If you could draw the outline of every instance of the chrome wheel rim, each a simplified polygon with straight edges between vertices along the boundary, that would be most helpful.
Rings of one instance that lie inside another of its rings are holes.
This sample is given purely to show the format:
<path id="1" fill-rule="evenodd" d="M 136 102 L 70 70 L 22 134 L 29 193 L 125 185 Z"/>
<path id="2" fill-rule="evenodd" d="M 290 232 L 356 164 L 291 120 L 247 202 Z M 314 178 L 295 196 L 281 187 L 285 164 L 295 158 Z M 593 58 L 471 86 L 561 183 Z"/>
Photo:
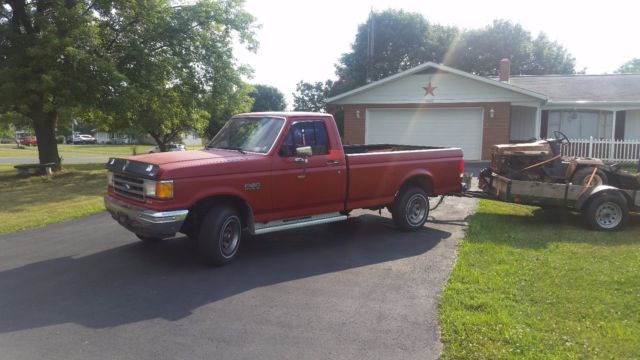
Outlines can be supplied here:
<path id="1" fill-rule="evenodd" d="M 622 211 L 621 207 L 617 204 L 613 202 L 605 202 L 599 206 L 596 210 L 596 214 L 595 219 L 597 223 L 601 228 L 608 229 L 614 228 L 619 225 L 622 220 Z"/>
<path id="2" fill-rule="evenodd" d="M 405 216 L 408 223 L 413 226 L 419 226 L 423 224 L 426 218 L 428 209 L 428 203 L 427 199 L 424 195 L 418 194 L 414 194 L 408 201 L 405 210 Z"/>
<path id="3" fill-rule="evenodd" d="M 232 257 L 237 250 L 240 240 L 240 234 L 241 230 L 239 217 L 233 216 L 226 219 L 222 226 L 221 231 L 219 237 L 219 244 L 222 255 L 226 258 Z"/>

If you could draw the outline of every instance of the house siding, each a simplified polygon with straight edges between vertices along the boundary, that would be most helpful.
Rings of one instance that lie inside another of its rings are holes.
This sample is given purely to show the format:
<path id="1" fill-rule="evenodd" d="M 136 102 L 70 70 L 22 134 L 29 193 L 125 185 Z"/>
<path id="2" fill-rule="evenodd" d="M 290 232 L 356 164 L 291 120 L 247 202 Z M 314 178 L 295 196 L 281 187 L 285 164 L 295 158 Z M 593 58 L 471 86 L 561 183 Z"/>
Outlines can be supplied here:
<path id="1" fill-rule="evenodd" d="M 333 104 L 339 105 L 354 104 L 392 104 L 401 103 L 405 104 L 418 103 L 429 103 L 436 102 L 440 103 L 489 102 L 503 101 L 508 102 L 532 102 L 537 103 L 538 101 L 529 96 L 495 86 L 470 79 L 455 74 L 443 73 L 436 73 L 432 74 L 418 74 L 412 75 L 392 81 L 381 86 L 372 88 L 335 101 Z M 426 96 L 424 88 L 430 82 L 435 88 L 433 96 Z"/>

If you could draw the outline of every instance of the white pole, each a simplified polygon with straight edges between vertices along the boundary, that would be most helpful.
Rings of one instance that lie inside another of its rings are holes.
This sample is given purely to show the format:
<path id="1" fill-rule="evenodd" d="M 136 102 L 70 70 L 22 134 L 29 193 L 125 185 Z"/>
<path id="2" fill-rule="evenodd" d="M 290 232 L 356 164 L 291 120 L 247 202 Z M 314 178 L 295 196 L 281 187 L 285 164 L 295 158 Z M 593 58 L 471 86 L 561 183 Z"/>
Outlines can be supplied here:
<path id="1" fill-rule="evenodd" d="M 593 136 L 590 136 L 589 140 L 588 157 L 591 158 L 593 157 Z"/>
<path id="2" fill-rule="evenodd" d="M 615 153 L 615 138 L 616 118 L 616 110 L 612 111 L 612 129 L 610 146 L 609 155 L 610 160 L 613 161 Z"/>
<path id="3" fill-rule="evenodd" d="M 536 109 L 535 128 L 536 133 L 535 136 L 536 139 L 541 139 L 541 109 L 539 105 L 538 105 Z"/>

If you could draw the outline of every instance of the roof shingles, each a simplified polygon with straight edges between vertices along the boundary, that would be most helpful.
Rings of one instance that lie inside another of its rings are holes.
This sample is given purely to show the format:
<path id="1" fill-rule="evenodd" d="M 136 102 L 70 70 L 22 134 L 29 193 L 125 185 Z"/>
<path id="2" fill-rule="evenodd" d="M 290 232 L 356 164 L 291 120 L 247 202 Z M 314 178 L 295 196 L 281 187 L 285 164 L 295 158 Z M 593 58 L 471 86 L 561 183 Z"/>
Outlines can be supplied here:
<path id="1" fill-rule="evenodd" d="M 557 102 L 576 102 L 580 101 L 597 102 L 640 102 L 640 74 L 614 74 L 610 75 L 558 75 L 536 76 L 511 76 L 509 84 L 525 89 L 547 95 L 550 103 Z"/>

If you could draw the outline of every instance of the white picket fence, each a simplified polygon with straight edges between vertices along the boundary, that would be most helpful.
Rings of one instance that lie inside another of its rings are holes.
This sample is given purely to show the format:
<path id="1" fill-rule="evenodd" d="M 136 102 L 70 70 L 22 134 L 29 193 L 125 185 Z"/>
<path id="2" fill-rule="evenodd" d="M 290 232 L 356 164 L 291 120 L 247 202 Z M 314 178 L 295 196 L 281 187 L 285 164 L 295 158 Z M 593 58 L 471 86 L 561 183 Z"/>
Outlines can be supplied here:
<path id="1" fill-rule="evenodd" d="M 571 144 L 567 146 L 563 146 L 562 154 L 566 156 L 572 156 L 598 158 L 607 162 L 624 163 L 637 163 L 640 157 L 640 140 L 623 140 L 601 139 L 595 139 L 592 137 L 588 139 L 570 139 Z"/>

